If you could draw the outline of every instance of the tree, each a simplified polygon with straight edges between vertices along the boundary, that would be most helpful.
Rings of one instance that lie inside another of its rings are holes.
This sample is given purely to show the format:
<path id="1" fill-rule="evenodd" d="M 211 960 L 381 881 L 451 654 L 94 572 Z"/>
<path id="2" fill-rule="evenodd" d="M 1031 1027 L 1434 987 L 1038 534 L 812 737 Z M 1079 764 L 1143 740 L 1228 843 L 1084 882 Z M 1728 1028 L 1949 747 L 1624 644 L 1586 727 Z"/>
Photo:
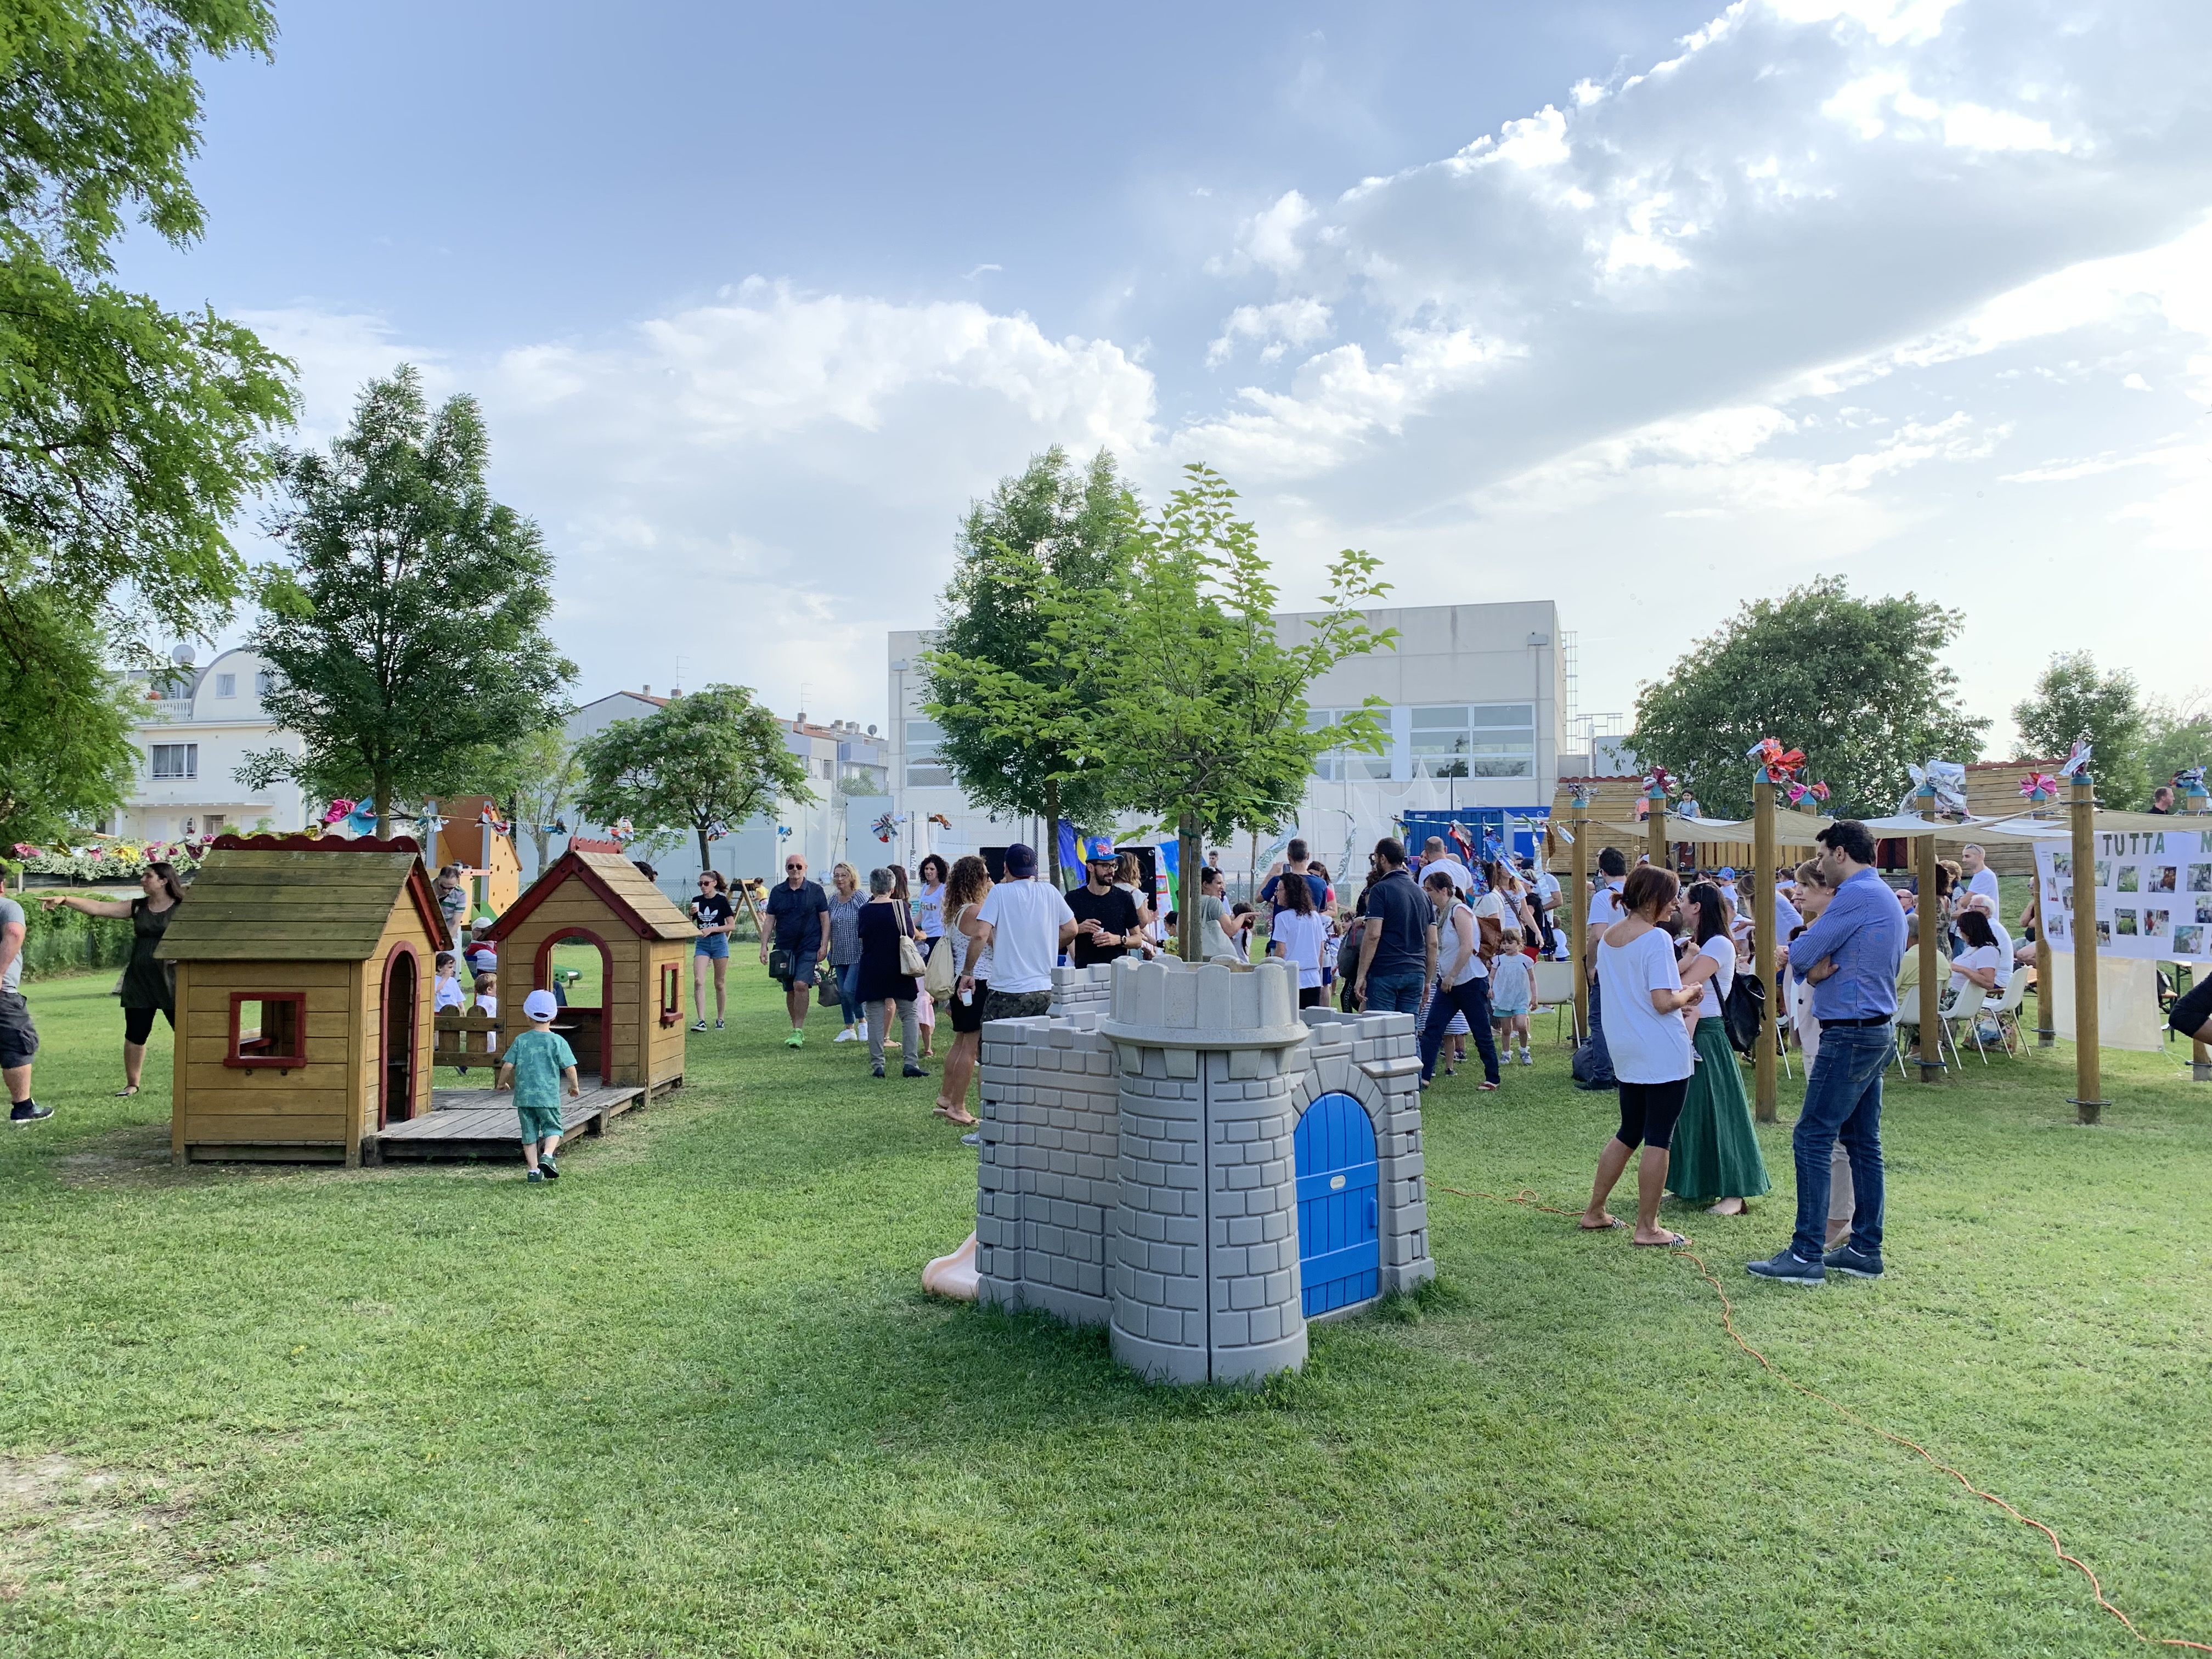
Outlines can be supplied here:
<path id="1" fill-rule="evenodd" d="M 2179 702 L 2163 698 L 2154 699 L 2146 708 L 2146 761 L 2148 781 L 2153 787 L 2168 784 L 2179 771 L 2212 764 L 2212 702 L 2200 691 Z"/>
<path id="2" fill-rule="evenodd" d="M 561 726 L 547 726 L 528 734 L 504 758 L 489 792 L 507 804 L 512 822 L 532 836 L 540 872 L 550 862 L 551 825 L 571 810 L 584 775 L 576 744 L 570 741 Z"/>
<path id="3" fill-rule="evenodd" d="M 717 684 L 675 698 L 647 717 L 614 722 L 580 744 L 576 758 L 584 775 L 578 799 L 579 810 L 601 823 L 625 818 L 647 839 L 696 834 L 702 870 L 712 867 L 709 842 L 774 810 L 780 800 L 812 801 L 804 768 L 787 745 L 782 724 L 744 687 Z"/>
<path id="4" fill-rule="evenodd" d="M 2124 809 L 2146 805 L 2150 779 L 2147 751 L 2148 720 L 2134 674 L 2124 669 L 2101 675 L 2090 652 L 2054 653 L 2030 696 L 2014 707 L 2012 714 L 2029 757 L 2065 756 L 2074 741 L 2087 732 L 2094 750 L 2091 768 L 2101 803 Z"/>
<path id="5" fill-rule="evenodd" d="M 382 836 L 398 801 L 451 793 L 496 771 L 501 754 L 558 718 L 574 670 L 543 632 L 553 566 L 536 524 L 492 500 L 484 479 L 489 440 L 475 400 L 459 395 L 431 412 L 414 368 L 404 366 L 390 379 L 368 383 L 348 433 L 332 441 L 328 453 L 280 451 L 279 467 L 290 499 L 266 525 L 289 559 L 264 573 L 262 617 L 250 641 L 276 672 L 264 707 L 304 740 L 301 756 L 274 750 L 251 757 L 238 777 L 254 788 L 289 775 L 320 797 L 363 793 L 374 802 Z"/>
<path id="6" fill-rule="evenodd" d="M 1379 697 L 1323 731 L 1308 730 L 1306 691 L 1316 678 L 1345 658 L 1395 643 L 1395 629 L 1372 630 L 1358 611 L 1388 593 L 1372 556 L 1346 549 L 1329 568 L 1330 591 L 1301 638 L 1283 644 L 1273 614 L 1278 596 L 1252 523 L 1234 518 L 1235 491 L 1208 467 L 1186 466 L 1187 484 L 1127 537 L 1127 561 L 1103 605 L 1051 583 L 1040 600 L 1048 620 L 1047 650 L 1080 667 L 1091 708 L 1060 740 L 1089 745 L 1076 757 L 1102 772 L 1105 793 L 1116 805 L 1152 813 L 1176 830 L 1180 882 L 1179 951 L 1194 961 L 1199 923 L 1195 874 L 1202 857 L 1200 837 L 1223 838 L 1240 830 L 1273 829 L 1297 811 L 1316 757 L 1326 748 L 1382 749 Z M 1006 709 L 996 729 L 1015 731 L 1024 714 L 1017 703 Z"/>
<path id="7" fill-rule="evenodd" d="M 43 585 L 0 592 L 0 847 L 62 839 L 73 825 L 98 819 L 124 802 L 135 780 L 138 754 L 130 738 L 143 699 L 103 665 L 107 641 L 81 607 L 57 608 Z"/>
<path id="8" fill-rule="evenodd" d="M 184 169 L 198 146 L 200 106 L 195 57 L 266 54 L 274 27 L 262 0 L 144 0 L 131 5 L 51 0 L 12 7 L 0 33 L 0 678 L 5 678 L 9 817 L 55 827 L 112 805 L 117 746 L 112 653 L 152 660 L 149 629 L 204 634 L 228 617 L 245 571 L 224 531 L 239 504 L 270 477 L 262 441 L 294 409 L 289 367 L 244 328 L 207 312 L 179 315 L 112 283 L 112 249 L 134 216 L 180 249 L 200 235 L 204 218 Z"/>
<path id="9" fill-rule="evenodd" d="M 1109 810 L 1095 767 L 1085 767 L 1081 716 L 1090 706 L 1081 661 L 1049 649 L 1040 596 L 1049 585 L 1073 604 L 1109 590 L 1126 562 L 1122 540 L 1138 515 L 1137 502 L 1103 449 L 1080 475 L 1056 445 L 1034 458 L 1020 477 L 1002 479 L 988 501 L 974 502 L 956 540 L 957 569 L 942 598 L 940 626 L 933 647 L 921 660 L 928 687 L 925 711 L 944 731 L 938 755 L 971 802 L 1014 817 L 1042 815 L 1049 825 L 1046 850 L 1054 884 L 1060 883 L 1057 824 L 1063 814 L 1094 824 Z M 1051 729 L 1010 727 L 990 716 L 1011 696 Z M 1082 656 L 1096 656 L 1105 635 L 1086 641 Z"/>
<path id="10" fill-rule="evenodd" d="M 1708 815 L 1742 817 L 1751 811 L 1751 767 L 1745 753 L 1764 736 L 1772 735 L 1808 756 L 1808 773 L 1835 792 L 1831 811 L 1875 815 L 1890 812 L 1911 786 L 1907 767 L 1934 758 L 1966 763 L 1978 758 L 1987 720 L 1969 717 L 1959 703 L 1956 677 L 1940 655 L 1964 629 L 1963 616 L 1908 593 L 1899 598 L 1858 599 L 1840 577 L 1821 577 L 1776 599 L 1747 603 L 1720 632 L 1698 642 L 1659 682 L 1641 688 L 1631 744 L 1642 763 L 1661 764 L 1686 781 Z"/>
<path id="11" fill-rule="evenodd" d="M 269 477 L 262 442 L 269 428 L 291 417 L 290 364 L 264 349 L 251 331 L 208 313 L 177 315 L 105 281 L 130 211 L 174 247 L 197 240 L 204 222 L 184 167 L 198 149 L 200 105 L 195 55 L 267 54 L 274 25 L 262 0 L 146 0 L 130 5 L 55 3 L 15 9 L 0 40 L 0 537 L 11 554 L 9 578 L 55 587 L 82 605 L 101 606 L 125 641 L 155 623 L 188 633 L 225 617 L 240 590 L 245 568 L 223 532 L 232 513 Z"/>

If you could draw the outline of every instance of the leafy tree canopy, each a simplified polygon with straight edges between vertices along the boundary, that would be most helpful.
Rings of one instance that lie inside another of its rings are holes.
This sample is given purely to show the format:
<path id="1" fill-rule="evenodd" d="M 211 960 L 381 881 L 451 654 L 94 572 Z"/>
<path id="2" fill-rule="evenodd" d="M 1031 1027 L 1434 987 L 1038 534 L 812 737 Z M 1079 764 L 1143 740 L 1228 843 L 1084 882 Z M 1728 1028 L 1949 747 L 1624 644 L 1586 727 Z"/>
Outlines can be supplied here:
<path id="1" fill-rule="evenodd" d="M 1079 473 L 1057 445 L 1033 459 L 1021 476 L 1003 479 L 988 500 L 973 503 L 957 538 L 956 571 L 942 598 L 939 632 L 922 662 L 928 688 L 926 711 L 944 732 L 938 755 L 970 800 L 993 812 L 1096 823 L 1110 810 L 1099 774 L 1078 758 L 1083 745 L 1036 729 L 1012 732 L 992 714 L 1006 694 L 1020 693 L 1026 706 L 1049 708 L 1053 733 L 1068 732 L 1089 705 L 1081 664 L 1050 648 L 1042 597 L 1048 587 L 1074 604 L 1109 589 L 1126 564 L 1123 539 L 1138 516 L 1137 502 L 1103 449 Z M 1057 836 L 1051 835 L 1047 846 L 1057 876 Z M 1103 633 L 1093 635 L 1085 653 L 1099 651 Z"/>
<path id="2" fill-rule="evenodd" d="M 196 240 L 204 218 L 184 169 L 198 149 L 200 106 L 196 58 L 267 52 L 274 25 L 262 0 L 16 0 L 0 20 L 0 585 L 50 586 L 80 608 L 102 605 L 121 645 L 143 647 L 149 628 L 203 633 L 229 614 L 245 574 L 223 527 L 244 499 L 269 479 L 263 437 L 293 412 L 289 363 L 265 349 L 250 331 L 207 312 L 178 315 L 107 282 L 111 247 L 131 212 L 173 246 Z"/>
<path id="3" fill-rule="evenodd" d="M 2147 805 L 2151 781 L 2148 752 L 2149 720 L 2135 676 L 2125 669 L 2101 674 L 2090 652 L 2055 653 L 2028 697 L 2015 707 L 2012 714 L 2030 757 L 2064 756 L 2076 738 L 2087 732 L 2093 746 L 2092 772 L 2100 802 L 2122 810 Z"/>
<path id="4" fill-rule="evenodd" d="M 1751 769 L 1745 752 L 1768 734 L 1806 753 L 1808 775 L 1831 786 L 1831 811 L 1871 816 L 1890 812 L 1911 785 L 1906 767 L 1934 758 L 1964 763 L 1978 759 L 1988 720 L 1968 717 L 1959 702 L 1957 678 L 1941 655 L 1963 629 L 1963 616 L 1911 595 L 1870 599 L 1855 597 L 1841 577 L 1821 577 L 1776 599 L 1747 603 L 1719 633 L 1700 641 L 1659 681 L 1641 689 L 1631 744 L 1642 763 L 1662 764 L 1688 782 L 1708 816 L 1743 817 L 1751 811 Z"/>
<path id="5" fill-rule="evenodd" d="M 2212 703 L 2201 693 L 2180 702 L 2155 698 L 2147 709 L 2146 761 L 2148 781 L 2153 787 L 2167 784 L 2180 770 L 2212 765 Z"/>
<path id="6" fill-rule="evenodd" d="M 298 757 L 274 750 L 252 757 L 239 776 L 253 787 L 289 775 L 320 798 L 365 793 L 379 807 L 380 834 L 397 802 L 455 793 L 496 771 L 501 753 L 560 718 L 574 665 L 560 656 L 541 626 L 551 606 L 552 562 L 535 523 L 492 500 L 484 478 L 489 439 L 475 400 L 459 395 L 431 411 L 412 367 L 365 388 L 350 428 L 322 453 L 284 451 L 279 459 L 289 500 L 266 525 L 289 559 L 264 573 L 264 615 L 250 641 L 277 673 L 264 707 L 304 741 Z"/>
<path id="7" fill-rule="evenodd" d="M 580 745 L 576 759 L 583 775 L 577 799 L 580 810 L 599 823 L 611 823 L 627 817 L 648 843 L 670 842 L 687 832 L 696 836 L 702 869 L 711 868 L 710 842 L 775 810 L 781 800 L 813 801 L 802 762 L 788 747 L 783 725 L 744 687 L 715 684 L 676 698 L 645 718 L 615 722 Z"/>
<path id="8" fill-rule="evenodd" d="M 136 778 L 137 751 L 131 740 L 134 721 L 143 711 L 143 698 L 105 667 L 106 641 L 81 607 L 55 605 L 46 588 L 0 590 L 0 847 L 62 840 L 72 828 L 99 819 L 125 800 Z"/>

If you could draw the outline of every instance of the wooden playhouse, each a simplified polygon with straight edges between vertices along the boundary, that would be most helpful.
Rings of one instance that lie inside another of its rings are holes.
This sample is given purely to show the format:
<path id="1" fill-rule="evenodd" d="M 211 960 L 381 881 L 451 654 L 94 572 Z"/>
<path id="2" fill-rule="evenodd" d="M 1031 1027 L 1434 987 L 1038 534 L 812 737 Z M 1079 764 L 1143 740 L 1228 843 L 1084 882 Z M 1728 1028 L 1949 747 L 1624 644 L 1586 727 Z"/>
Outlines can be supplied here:
<path id="1" fill-rule="evenodd" d="M 172 1152 L 175 1160 L 246 1158 L 359 1163 L 363 1145 L 385 1126 L 430 1110 L 432 1033 L 428 997 L 443 922 L 415 841 L 226 836 L 215 841 L 157 950 L 177 970 Z"/>
<path id="2" fill-rule="evenodd" d="M 528 1025 L 521 1006 L 529 989 L 552 988 L 556 947 L 580 945 L 597 947 L 598 990 L 570 991 L 557 1024 L 577 1056 L 580 1076 L 587 1088 L 595 1076 L 605 1086 L 641 1088 L 647 1099 L 682 1083 L 685 1060 L 684 982 L 696 927 L 634 863 L 619 854 L 579 850 L 572 846 L 542 874 L 489 931 L 500 960 L 501 1048 Z"/>

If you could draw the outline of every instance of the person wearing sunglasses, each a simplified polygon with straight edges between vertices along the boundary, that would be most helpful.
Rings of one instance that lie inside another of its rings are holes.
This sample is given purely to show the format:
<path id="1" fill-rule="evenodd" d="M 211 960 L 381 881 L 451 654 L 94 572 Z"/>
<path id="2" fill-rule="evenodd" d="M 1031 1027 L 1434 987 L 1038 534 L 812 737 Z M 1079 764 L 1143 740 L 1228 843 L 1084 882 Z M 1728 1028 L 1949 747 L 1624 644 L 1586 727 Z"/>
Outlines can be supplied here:
<path id="1" fill-rule="evenodd" d="M 768 937 L 761 942 L 761 960 L 784 988 L 791 1025 L 785 1046 L 795 1048 L 803 1046 L 810 1000 L 820 963 L 830 951 L 829 899 L 821 884 L 808 878 L 806 859 L 794 853 L 784 860 L 785 880 L 770 891 L 765 908 L 773 926 L 773 949 Z"/>

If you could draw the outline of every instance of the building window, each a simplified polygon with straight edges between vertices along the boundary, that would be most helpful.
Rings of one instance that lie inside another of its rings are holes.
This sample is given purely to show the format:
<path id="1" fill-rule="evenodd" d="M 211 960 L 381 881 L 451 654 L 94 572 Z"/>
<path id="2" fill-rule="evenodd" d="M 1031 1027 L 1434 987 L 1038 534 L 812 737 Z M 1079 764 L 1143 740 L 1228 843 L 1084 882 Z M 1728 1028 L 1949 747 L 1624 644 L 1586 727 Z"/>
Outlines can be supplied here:
<path id="1" fill-rule="evenodd" d="M 304 1066 L 304 993 L 231 993 L 229 1026 L 224 1066 L 240 1069 L 274 1068 L 283 1069 Z"/>
<path id="2" fill-rule="evenodd" d="M 202 825 L 202 832 L 204 837 L 211 839 L 222 833 L 227 822 L 227 815 L 221 813 L 209 813 L 204 816 Z"/>
<path id="3" fill-rule="evenodd" d="M 1389 723 L 1388 710 L 1378 710 L 1386 736 L 1386 745 L 1381 753 L 1341 749 L 1325 750 L 1316 757 L 1313 769 L 1316 778 L 1334 781 L 1388 780 L 1392 776 L 1393 761 L 1392 747 L 1388 739 Z M 1348 709 L 1309 710 L 1306 727 L 1310 731 L 1322 731 L 1358 711 Z"/>
<path id="4" fill-rule="evenodd" d="M 150 776 L 155 780 L 191 780 L 197 778 L 197 744 L 155 744 L 150 750 Z"/>
<path id="5" fill-rule="evenodd" d="M 274 676 L 272 672 L 266 670 L 258 671 L 254 677 L 254 687 L 257 696 L 266 696 L 273 688 Z"/>
<path id="6" fill-rule="evenodd" d="M 910 720 L 905 723 L 907 756 L 906 760 L 906 783 L 908 787 L 951 787 L 954 781 L 949 769 L 939 759 L 938 747 L 945 737 L 941 726 L 928 720 Z"/>
<path id="7" fill-rule="evenodd" d="M 1414 708 L 1411 712 L 1413 761 L 1415 775 L 1435 778 L 1532 778 L 1535 772 L 1535 736 L 1533 703 Z"/>
<path id="8" fill-rule="evenodd" d="M 236 677 L 234 673 L 225 673 L 216 676 L 216 696 L 220 699 L 235 698 L 236 694 Z"/>

